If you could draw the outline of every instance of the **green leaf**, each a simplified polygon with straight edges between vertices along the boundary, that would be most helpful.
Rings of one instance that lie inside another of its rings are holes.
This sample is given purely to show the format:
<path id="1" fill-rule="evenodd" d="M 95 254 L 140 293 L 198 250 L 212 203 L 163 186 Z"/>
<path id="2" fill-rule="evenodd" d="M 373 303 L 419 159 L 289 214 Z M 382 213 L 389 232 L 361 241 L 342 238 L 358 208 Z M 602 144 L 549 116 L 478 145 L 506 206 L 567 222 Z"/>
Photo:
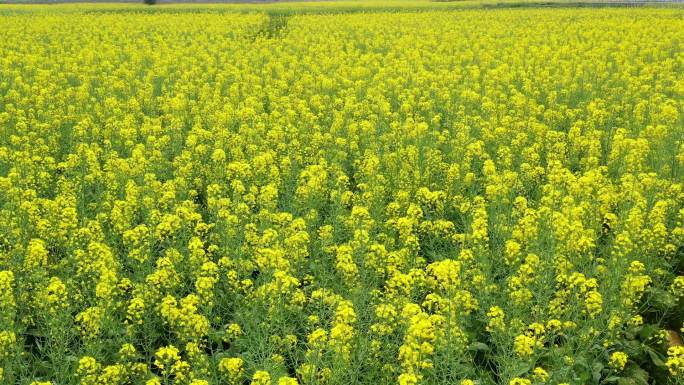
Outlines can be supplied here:
<path id="1" fill-rule="evenodd" d="M 620 377 L 617 382 L 618 385 L 637 385 L 637 382 L 632 378 L 624 377 Z"/>
<path id="2" fill-rule="evenodd" d="M 593 364 L 592 369 L 592 379 L 594 383 L 598 384 L 601 378 L 601 374 L 603 369 L 604 369 L 604 365 L 599 362 L 597 362 Z"/>
<path id="3" fill-rule="evenodd" d="M 69 355 L 67 356 L 66 357 L 66 361 L 69 362 L 78 362 L 80 358 L 74 355 Z"/>
<path id="4" fill-rule="evenodd" d="M 632 380 L 632 384 L 639 385 L 648 385 L 649 374 L 643 369 L 636 365 L 631 365 L 624 371 L 624 375 Z"/>
<path id="5" fill-rule="evenodd" d="M 468 350 L 473 351 L 489 351 L 491 350 L 489 346 L 487 344 L 480 342 L 473 342 L 468 346 Z"/>
<path id="6" fill-rule="evenodd" d="M 652 349 L 648 348 L 646 349 L 645 349 L 649 356 L 653 364 L 657 366 L 658 367 L 665 367 L 666 365 L 665 363 L 657 352 Z"/>
<path id="7" fill-rule="evenodd" d="M 659 329 L 658 325 L 648 324 L 643 326 L 639 334 L 639 336 L 642 340 L 646 340 L 654 336 L 658 333 Z"/>
<path id="8" fill-rule="evenodd" d="M 626 353 L 630 356 L 635 356 L 639 355 L 642 349 L 642 345 L 639 341 L 633 340 L 629 341 L 626 341 L 625 346 L 624 344 Z"/>
<path id="9" fill-rule="evenodd" d="M 531 366 L 528 364 L 523 364 L 523 365 L 519 367 L 519 368 L 514 374 L 515 377 L 521 377 L 527 374 L 528 374 L 531 369 Z"/>

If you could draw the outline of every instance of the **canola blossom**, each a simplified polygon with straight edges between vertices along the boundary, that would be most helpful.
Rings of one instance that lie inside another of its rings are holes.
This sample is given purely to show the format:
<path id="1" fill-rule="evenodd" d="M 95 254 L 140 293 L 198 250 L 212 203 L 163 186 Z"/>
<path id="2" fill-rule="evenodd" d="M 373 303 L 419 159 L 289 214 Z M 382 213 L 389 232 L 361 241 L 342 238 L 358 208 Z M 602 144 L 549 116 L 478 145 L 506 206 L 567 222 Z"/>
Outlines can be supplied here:
<path id="1" fill-rule="evenodd" d="M 98 5 L 0 8 L 0 384 L 71 385 L 253 385 L 432 384 L 489 385 L 684 384 L 684 373 L 684 223 L 684 9 L 465 9 L 443 6 L 389 9 L 347 4 L 341 11 L 327 5 L 231 6 L 157 7 Z"/>

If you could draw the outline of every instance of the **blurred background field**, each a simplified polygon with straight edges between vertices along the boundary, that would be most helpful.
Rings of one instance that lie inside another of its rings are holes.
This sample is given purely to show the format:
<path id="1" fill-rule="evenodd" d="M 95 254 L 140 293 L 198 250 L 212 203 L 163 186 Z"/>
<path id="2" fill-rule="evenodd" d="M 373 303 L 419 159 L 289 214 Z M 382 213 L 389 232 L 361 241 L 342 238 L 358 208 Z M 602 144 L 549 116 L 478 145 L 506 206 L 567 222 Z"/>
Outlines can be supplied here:
<path id="1" fill-rule="evenodd" d="M 400 11 L 405 10 L 435 10 L 493 8 L 539 7 L 583 7 L 592 6 L 599 7 L 606 6 L 610 7 L 651 6 L 684 6 L 684 1 L 680 0 L 456 0 L 452 1 L 428 0 L 404 0 L 312 1 L 251 0 L 157 0 L 156 5 L 180 7 L 206 4 L 209 9 L 230 11 L 273 10 L 285 10 L 295 12 L 319 12 L 323 13 L 338 12 Z M 88 1 L 56 0 L 0 0 L 0 6 L 4 5 L 77 4 L 98 4 L 99 7 L 112 8 L 120 7 L 121 3 L 130 4 L 137 4 L 143 2 L 135 0 L 92 0 Z M 72 7 L 68 6 L 61 9 L 67 10 Z"/>

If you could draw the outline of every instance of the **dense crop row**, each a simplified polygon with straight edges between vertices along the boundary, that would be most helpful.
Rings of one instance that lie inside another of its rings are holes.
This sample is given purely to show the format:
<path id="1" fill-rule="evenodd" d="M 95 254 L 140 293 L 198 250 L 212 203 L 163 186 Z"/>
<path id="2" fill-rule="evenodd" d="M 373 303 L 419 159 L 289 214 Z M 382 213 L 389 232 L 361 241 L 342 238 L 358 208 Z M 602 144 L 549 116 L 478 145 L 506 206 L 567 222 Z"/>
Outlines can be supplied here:
<path id="1" fill-rule="evenodd" d="M 0 375 L 7 384 L 278 384 L 502 384 L 506 385 L 683 384 L 684 349 L 678 341 L 684 313 L 684 10 L 532 10 L 421 12 L 330 15 L 198 12 L 99 12 L 97 7 L 65 12 L 28 10 L 0 15 Z"/>

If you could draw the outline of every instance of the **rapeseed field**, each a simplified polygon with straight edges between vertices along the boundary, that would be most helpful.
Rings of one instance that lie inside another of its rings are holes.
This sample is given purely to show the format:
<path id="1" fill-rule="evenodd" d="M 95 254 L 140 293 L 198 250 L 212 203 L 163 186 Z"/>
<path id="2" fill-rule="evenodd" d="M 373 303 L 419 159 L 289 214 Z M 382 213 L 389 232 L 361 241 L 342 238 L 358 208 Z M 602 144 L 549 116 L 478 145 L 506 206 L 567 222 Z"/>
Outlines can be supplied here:
<path id="1" fill-rule="evenodd" d="M 684 9 L 461 9 L 444 5 L 399 8 L 344 5 L 342 12 L 332 4 L 146 7 L 126 5 L 0 6 L 0 375 L 4 384 L 39 385 L 345 385 L 349 384 L 566 385 L 684 384 L 684 144 Z"/>

